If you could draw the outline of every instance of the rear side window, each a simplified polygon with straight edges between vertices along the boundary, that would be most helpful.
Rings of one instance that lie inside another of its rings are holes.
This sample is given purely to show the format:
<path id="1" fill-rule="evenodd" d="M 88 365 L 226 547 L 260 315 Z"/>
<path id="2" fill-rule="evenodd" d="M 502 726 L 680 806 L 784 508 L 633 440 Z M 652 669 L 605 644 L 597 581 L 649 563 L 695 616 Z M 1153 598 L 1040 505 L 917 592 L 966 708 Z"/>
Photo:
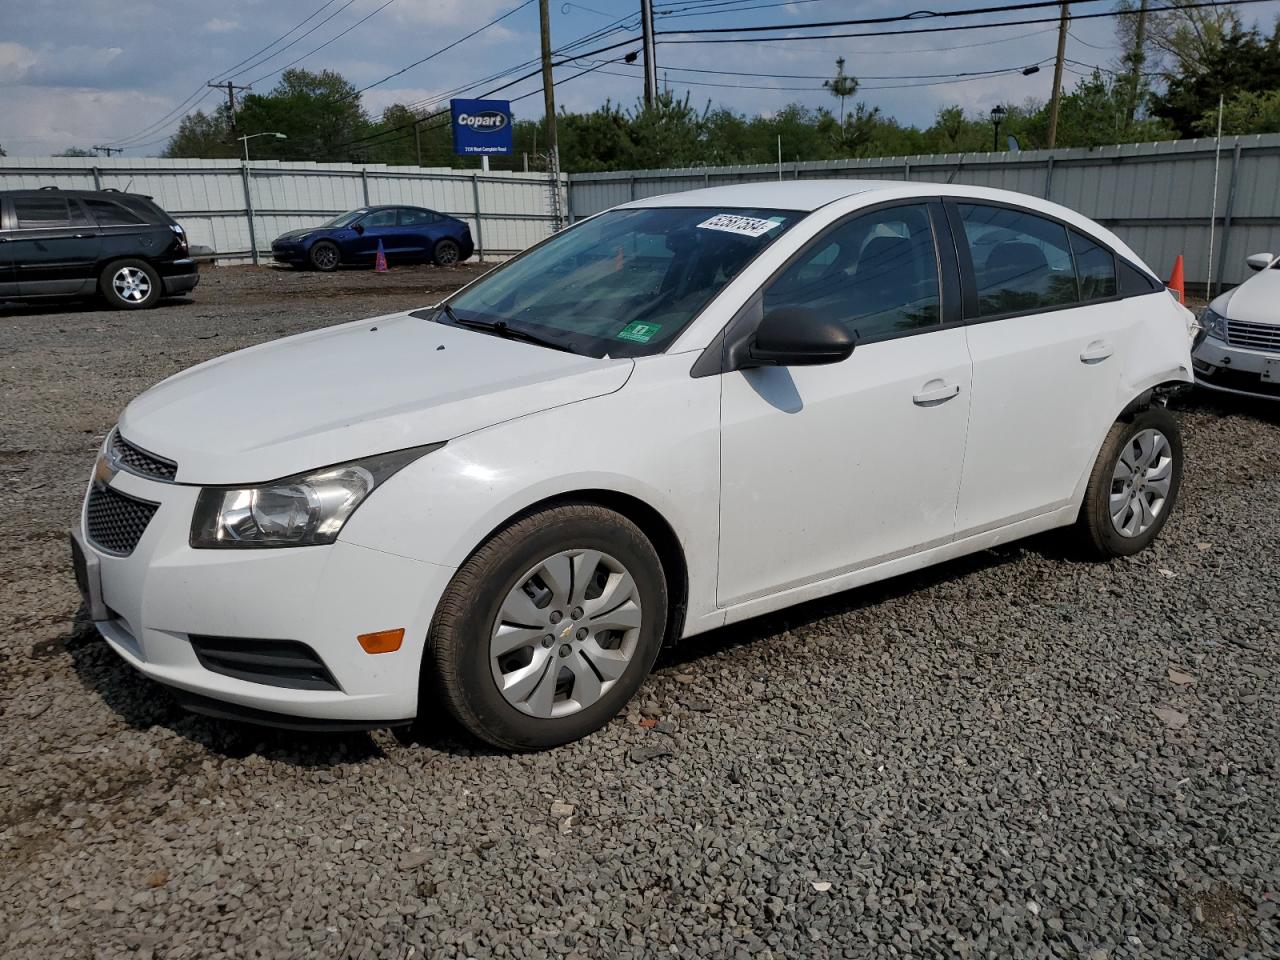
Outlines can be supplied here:
<path id="1" fill-rule="evenodd" d="M 1070 231 L 1070 243 L 1074 257 L 1081 301 L 1086 302 L 1114 297 L 1117 292 L 1115 257 L 1110 250 L 1074 231 Z"/>
<path id="2" fill-rule="evenodd" d="M 66 198 L 54 196 L 47 197 L 19 198 L 13 201 L 15 215 L 19 229 L 34 229 L 67 226 L 71 226 L 71 207 Z"/>
<path id="3" fill-rule="evenodd" d="M 1077 283 L 1067 228 L 1051 220 L 1012 209 L 976 204 L 958 204 L 959 210 L 973 264 L 977 288 L 979 316 L 992 316 L 1064 306 L 1078 302 Z"/>
<path id="4" fill-rule="evenodd" d="M 938 267 L 933 232 L 926 204 L 888 208 L 856 217 L 832 229 L 773 281 L 764 292 L 764 312 L 787 306 L 800 306 L 813 309 L 845 325 L 861 341 L 881 339 L 940 324 Z"/>
<path id="5" fill-rule="evenodd" d="M 116 201 L 93 198 L 86 198 L 84 202 L 90 213 L 100 226 L 112 226 L 141 225 L 147 222 L 136 213 Z"/>

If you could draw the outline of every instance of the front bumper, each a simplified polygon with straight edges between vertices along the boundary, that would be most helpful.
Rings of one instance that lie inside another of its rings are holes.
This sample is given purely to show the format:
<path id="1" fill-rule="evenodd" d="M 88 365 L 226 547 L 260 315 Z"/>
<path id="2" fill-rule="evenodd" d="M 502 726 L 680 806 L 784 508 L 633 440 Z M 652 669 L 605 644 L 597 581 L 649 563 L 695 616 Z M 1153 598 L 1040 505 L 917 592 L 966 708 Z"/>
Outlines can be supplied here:
<path id="1" fill-rule="evenodd" d="M 274 261 L 282 263 L 293 264 L 305 262 L 308 253 L 301 245 L 293 244 L 272 244 L 272 256 Z"/>
<path id="2" fill-rule="evenodd" d="M 1280 353 L 1237 347 L 1210 336 L 1205 336 L 1193 349 L 1192 357 L 1196 384 L 1212 390 L 1267 399 L 1280 399 Z"/>
<path id="3" fill-rule="evenodd" d="M 117 654 L 144 675 L 179 692 L 179 700 L 196 711 L 273 725 L 315 729 L 347 729 L 394 725 L 412 719 L 418 711 L 418 682 L 426 636 L 439 598 L 453 573 L 452 569 L 340 541 L 330 546 L 247 550 L 193 550 L 187 542 L 198 487 L 154 481 L 121 471 L 109 483 L 121 493 L 160 504 L 129 556 L 117 556 L 96 548 L 87 535 L 84 510 L 73 536 L 85 558 L 77 577 L 98 631 Z M 206 668 L 192 643 L 192 636 L 306 643 L 332 675 L 335 689 L 301 689 L 231 676 Z M 359 634 L 404 627 L 405 640 L 397 652 L 369 655 L 356 642 Z"/>

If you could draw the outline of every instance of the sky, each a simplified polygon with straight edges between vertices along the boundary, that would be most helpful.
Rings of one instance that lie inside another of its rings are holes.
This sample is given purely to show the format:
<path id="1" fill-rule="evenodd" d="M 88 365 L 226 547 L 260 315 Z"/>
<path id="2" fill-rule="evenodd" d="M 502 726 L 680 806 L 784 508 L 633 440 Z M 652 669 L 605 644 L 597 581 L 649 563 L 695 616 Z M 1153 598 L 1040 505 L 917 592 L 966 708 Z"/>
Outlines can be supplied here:
<path id="1" fill-rule="evenodd" d="M 223 0 L 215 5 L 198 0 L 0 0 L 0 143 L 10 156 L 44 156 L 75 146 L 122 144 L 127 157 L 157 155 L 187 110 L 215 107 L 219 94 L 203 85 L 227 78 L 267 93 L 286 66 L 337 70 L 359 87 L 370 86 L 507 12 L 511 15 L 435 58 L 366 90 L 362 100 L 373 115 L 391 103 L 433 101 L 441 95 L 539 56 L 537 3 L 508 0 Z M 954 105 L 985 114 L 994 104 L 1049 98 L 1057 26 L 1047 23 L 980 30 L 874 38 L 792 39 L 780 43 L 676 44 L 692 35 L 663 34 L 657 47 L 659 79 L 700 106 L 708 102 L 748 113 L 769 113 L 791 102 L 834 106 L 817 77 L 833 74 L 836 56 L 862 81 L 857 99 L 907 123 L 928 125 L 940 107 Z M 893 0 L 653 0 L 658 32 L 898 15 L 911 9 Z M 640 67 L 603 61 L 639 48 L 638 41 L 556 70 L 557 105 L 578 112 L 592 109 L 609 99 L 630 107 L 641 93 Z M 606 28 L 614 31 L 573 51 L 576 55 L 638 35 L 638 0 L 551 1 L 552 43 L 556 48 Z M 1074 21 L 1067 44 L 1067 88 L 1088 65 L 1116 66 L 1119 55 L 1112 19 Z M 519 119 L 541 113 L 540 83 L 535 77 L 503 91 Z M 1280 0 L 1240 8 L 1245 21 L 1270 24 L 1280 11 Z M 944 22 L 951 24 L 1055 16 L 1052 8 Z M 945 11 L 988 5 L 969 0 L 935 0 L 930 10 Z M 1111 0 L 1074 5 L 1076 14 L 1111 9 Z M 1009 73 L 964 78 L 947 75 L 998 70 Z M 1043 63 L 1039 73 L 1023 77 L 1021 67 Z M 831 28 L 827 33 L 876 28 Z M 464 95 L 480 95 L 496 82 Z M 718 70 L 766 76 L 733 76 Z"/>

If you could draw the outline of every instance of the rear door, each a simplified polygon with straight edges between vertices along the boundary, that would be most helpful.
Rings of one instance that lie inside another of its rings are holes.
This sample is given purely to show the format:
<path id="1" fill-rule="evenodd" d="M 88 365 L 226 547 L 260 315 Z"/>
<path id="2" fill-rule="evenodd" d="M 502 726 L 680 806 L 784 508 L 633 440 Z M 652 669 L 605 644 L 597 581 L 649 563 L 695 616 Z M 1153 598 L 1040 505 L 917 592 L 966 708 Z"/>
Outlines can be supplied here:
<path id="1" fill-rule="evenodd" d="M 1117 297 L 1115 258 L 1111 251 L 1057 220 L 1014 207 L 960 201 L 947 204 L 964 272 L 968 346 L 974 364 L 969 434 L 957 512 L 958 537 L 1050 512 L 1068 504 L 1083 473 L 1090 468 L 1098 445 L 1116 414 L 1121 378 L 1133 340 L 1135 319 Z"/>
<path id="2" fill-rule="evenodd" d="M 97 229 L 76 199 L 66 197 L 55 190 L 14 198 L 12 208 L 16 229 L 10 232 L 9 253 L 15 265 L 19 296 L 69 295 L 93 292 L 97 278 L 95 274 L 101 242 Z"/>
<path id="3" fill-rule="evenodd" d="M 425 258 L 431 255 L 434 245 L 440 234 L 439 227 L 442 218 L 434 212 L 418 208 L 399 208 L 399 226 L 403 234 L 406 254 L 419 258 Z"/>

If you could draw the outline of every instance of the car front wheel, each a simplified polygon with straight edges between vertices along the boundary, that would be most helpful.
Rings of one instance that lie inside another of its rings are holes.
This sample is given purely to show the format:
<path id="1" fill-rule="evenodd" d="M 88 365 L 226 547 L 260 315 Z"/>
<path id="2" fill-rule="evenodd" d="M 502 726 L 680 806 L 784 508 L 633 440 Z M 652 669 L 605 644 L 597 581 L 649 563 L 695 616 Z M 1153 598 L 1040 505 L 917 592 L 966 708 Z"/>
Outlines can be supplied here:
<path id="1" fill-rule="evenodd" d="M 318 241 L 311 248 L 309 254 L 309 261 L 315 269 L 325 272 L 331 272 L 337 269 L 341 260 L 340 251 L 334 243 L 327 241 Z"/>
<path id="2" fill-rule="evenodd" d="M 155 269 L 143 260 L 122 260 L 110 264 L 101 274 L 99 280 L 99 291 L 111 306 L 117 309 L 142 309 L 154 306 L 162 296 L 162 281 Z"/>
<path id="3" fill-rule="evenodd" d="M 458 570 L 438 609 L 430 640 L 435 679 L 449 712 L 473 735 L 502 749 L 525 750 L 548 748 L 578 739 L 601 727 L 622 710 L 648 674 L 660 648 L 667 619 L 667 593 L 660 558 L 642 531 L 622 515 L 594 504 L 565 504 L 530 513 L 493 537 Z"/>
<path id="4" fill-rule="evenodd" d="M 1145 548 L 1155 539 L 1173 511 L 1180 487 L 1184 450 L 1177 420 L 1164 407 L 1152 407 L 1140 412 L 1129 421 L 1118 421 L 1108 434 L 1091 474 L 1077 524 L 1080 539 L 1090 552 L 1102 558 L 1133 555 Z"/>

